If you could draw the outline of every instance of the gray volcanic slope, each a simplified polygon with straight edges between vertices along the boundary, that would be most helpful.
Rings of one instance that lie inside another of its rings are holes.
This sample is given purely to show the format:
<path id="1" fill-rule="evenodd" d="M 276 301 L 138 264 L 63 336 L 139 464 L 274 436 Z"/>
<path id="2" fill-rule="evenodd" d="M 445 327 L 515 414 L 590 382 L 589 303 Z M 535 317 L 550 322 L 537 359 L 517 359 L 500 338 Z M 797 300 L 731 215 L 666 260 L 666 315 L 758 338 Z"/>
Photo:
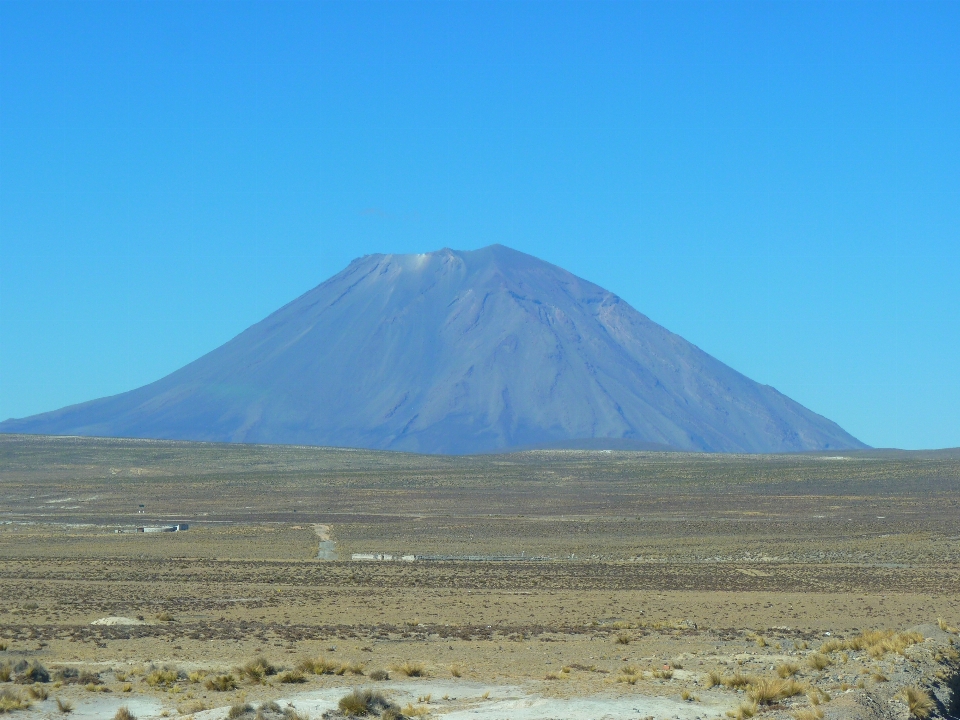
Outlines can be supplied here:
<path id="1" fill-rule="evenodd" d="M 372 255 L 355 260 L 344 270 L 208 354 L 164 378 L 129 392 L 2 424 L 1 432 L 346 446 L 439 453 L 472 453 L 519 446 L 551 446 L 591 438 L 608 438 L 611 443 L 658 444 L 680 449 L 728 452 L 774 452 L 866 447 L 834 423 L 804 408 L 770 387 L 757 384 L 645 317 L 616 296 L 557 267 L 496 244 L 473 252 L 441 251 L 419 255 Z"/>

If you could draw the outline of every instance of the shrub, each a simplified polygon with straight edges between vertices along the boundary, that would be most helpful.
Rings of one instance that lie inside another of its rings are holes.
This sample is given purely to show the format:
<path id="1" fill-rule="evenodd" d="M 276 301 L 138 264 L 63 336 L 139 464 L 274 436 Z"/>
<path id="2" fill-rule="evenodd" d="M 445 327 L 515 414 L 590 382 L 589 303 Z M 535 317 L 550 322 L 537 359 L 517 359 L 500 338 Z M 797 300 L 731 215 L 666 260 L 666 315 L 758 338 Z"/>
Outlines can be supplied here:
<path id="1" fill-rule="evenodd" d="M 119 708 L 114 716 L 114 720 L 137 720 L 136 716 L 132 714 L 130 710 L 125 706 Z"/>
<path id="2" fill-rule="evenodd" d="M 45 683 L 50 681 L 50 675 L 46 668 L 37 661 L 33 661 L 24 668 L 17 671 L 20 673 L 15 681 L 21 684 Z"/>
<path id="3" fill-rule="evenodd" d="M 368 677 L 372 680 L 377 681 L 385 681 L 389 680 L 389 674 L 386 670 L 378 669 L 370 672 Z M 455 677 L 459 677 L 459 675 L 455 675 Z"/>
<path id="4" fill-rule="evenodd" d="M 393 666 L 393 669 L 407 677 L 425 677 L 427 674 L 424 664 L 411 661 L 407 661 L 399 665 Z"/>
<path id="5" fill-rule="evenodd" d="M 236 678 L 231 674 L 223 674 L 208 678 L 203 685 L 209 690 L 220 691 L 227 691 L 236 689 L 238 685 Z"/>
<path id="6" fill-rule="evenodd" d="M 617 644 L 624 645 L 628 645 L 632 640 L 632 636 L 627 633 L 620 633 L 616 635 L 615 640 Z"/>
<path id="7" fill-rule="evenodd" d="M 828 656 L 822 653 L 813 653 L 808 657 L 807 662 L 810 667 L 816 670 L 820 671 L 831 665 L 832 662 Z"/>
<path id="8" fill-rule="evenodd" d="M 68 668 L 59 668 L 54 671 L 53 676 L 53 680 L 66 684 L 72 684 L 78 682 L 79 676 L 79 671 L 74 668 L 66 667 Z"/>
<path id="9" fill-rule="evenodd" d="M 897 695 L 907 703 L 911 717 L 922 719 L 929 717 L 935 706 L 933 701 L 929 694 L 923 689 L 915 687 L 906 687 Z"/>
<path id="10" fill-rule="evenodd" d="M 297 667 L 304 672 L 309 672 L 318 675 L 329 674 L 333 674 L 340 668 L 340 664 L 321 656 L 315 659 L 307 659 L 300 662 Z"/>
<path id="11" fill-rule="evenodd" d="M 362 716 L 379 712 L 382 718 L 382 711 L 394 707 L 382 694 L 369 690 L 356 690 L 341 698 L 338 703 L 339 710 L 347 715 Z"/>
<path id="12" fill-rule="evenodd" d="M 336 675 L 341 676 L 348 673 L 358 675 L 364 675 L 364 665 L 360 663 L 352 662 L 341 664 L 340 666 L 335 672 Z"/>
<path id="13" fill-rule="evenodd" d="M 13 670 L 12 665 L 8 662 L 0 664 L 0 682 L 9 682 L 12 676 Z"/>
<path id="14" fill-rule="evenodd" d="M 101 685 L 103 682 L 98 673 L 86 669 L 79 672 L 75 677 L 75 682 L 78 684 L 93 685 Z"/>
<path id="15" fill-rule="evenodd" d="M 203 670 L 197 670 L 189 672 L 187 677 L 190 682 L 195 684 L 200 682 L 208 675 L 207 671 Z"/>

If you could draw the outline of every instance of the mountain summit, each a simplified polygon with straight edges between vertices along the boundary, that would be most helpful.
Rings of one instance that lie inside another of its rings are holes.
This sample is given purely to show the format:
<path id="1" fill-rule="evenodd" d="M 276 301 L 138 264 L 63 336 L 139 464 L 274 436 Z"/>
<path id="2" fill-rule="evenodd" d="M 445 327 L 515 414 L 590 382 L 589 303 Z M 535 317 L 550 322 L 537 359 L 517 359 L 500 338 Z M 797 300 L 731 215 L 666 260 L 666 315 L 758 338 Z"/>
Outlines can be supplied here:
<path id="1" fill-rule="evenodd" d="M 343 446 L 440 453 L 471 453 L 514 447 L 561 446 L 565 443 L 660 445 L 678 449 L 729 452 L 776 452 L 866 447 L 838 426 L 767 386 L 755 383 L 633 309 L 617 296 L 562 269 L 506 247 L 495 245 L 472 252 L 444 250 L 419 255 L 371 255 L 353 261 L 348 267 L 215 350 L 162 379 L 132 391 L 0 425 L 1 432 Z"/>

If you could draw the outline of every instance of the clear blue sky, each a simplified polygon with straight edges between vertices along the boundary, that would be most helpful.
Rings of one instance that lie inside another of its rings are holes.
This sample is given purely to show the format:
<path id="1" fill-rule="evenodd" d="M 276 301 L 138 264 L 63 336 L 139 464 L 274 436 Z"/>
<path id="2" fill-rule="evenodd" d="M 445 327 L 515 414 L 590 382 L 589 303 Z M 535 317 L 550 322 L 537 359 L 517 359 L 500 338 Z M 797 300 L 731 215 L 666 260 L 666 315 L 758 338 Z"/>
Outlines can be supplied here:
<path id="1" fill-rule="evenodd" d="M 496 241 L 549 260 L 614 291 L 647 315 L 754 379 L 774 386 L 874 446 L 920 448 L 960 445 L 960 2 L 590 2 L 220 2 L 0 2 L 0 418 L 19 417 L 122 391 L 150 382 L 212 349 L 365 253 L 477 248 Z"/>

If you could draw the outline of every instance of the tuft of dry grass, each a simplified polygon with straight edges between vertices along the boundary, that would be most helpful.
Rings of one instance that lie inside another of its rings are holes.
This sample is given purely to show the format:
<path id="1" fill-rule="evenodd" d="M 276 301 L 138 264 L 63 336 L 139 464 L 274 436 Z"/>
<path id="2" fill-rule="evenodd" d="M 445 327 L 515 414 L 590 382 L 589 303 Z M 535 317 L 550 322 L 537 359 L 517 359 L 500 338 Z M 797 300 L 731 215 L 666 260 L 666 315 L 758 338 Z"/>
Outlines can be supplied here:
<path id="1" fill-rule="evenodd" d="M 169 687 L 173 685 L 178 681 L 180 674 L 179 670 L 175 668 L 165 667 L 160 669 L 156 669 L 152 671 L 145 676 L 144 681 L 151 687 Z"/>
<path id="2" fill-rule="evenodd" d="M 246 678 L 250 682 L 260 684 L 269 676 L 275 675 L 278 670 L 275 666 L 266 659 L 262 657 L 257 657 L 237 669 L 239 675 Z"/>
<path id="3" fill-rule="evenodd" d="M 629 645 L 633 638 L 629 633 L 622 632 L 615 635 L 615 640 L 616 644 L 623 645 Z"/>
<path id="4" fill-rule="evenodd" d="M 62 714 L 68 714 L 72 712 L 75 707 L 68 701 L 58 697 L 56 699 L 56 703 L 58 711 Z"/>
<path id="5" fill-rule="evenodd" d="M 790 662 L 780 663 L 776 668 L 776 672 L 780 678 L 784 679 L 795 676 L 800 671 L 800 667 L 796 663 Z"/>
<path id="6" fill-rule="evenodd" d="M 810 708 L 802 709 L 798 710 L 793 713 L 794 720 L 822 720 L 823 716 L 823 711 L 817 707 L 812 707 Z"/>
<path id="7" fill-rule="evenodd" d="M 735 689 L 742 689 L 748 687 L 752 681 L 751 677 L 738 671 L 738 672 L 732 675 L 722 677 L 721 682 L 722 685 L 728 688 Z"/>
<path id="8" fill-rule="evenodd" d="M 754 703 L 742 703 L 736 710 L 725 713 L 736 720 L 743 720 L 755 717 L 759 711 L 758 705 Z"/>
<path id="9" fill-rule="evenodd" d="M 297 669 L 317 675 L 332 674 L 336 673 L 341 666 L 341 664 L 321 656 L 315 659 L 307 659 L 303 660 L 298 664 Z"/>
<path id="10" fill-rule="evenodd" d="M 390 679 L 389 674 L 386 670 L 381 669 L 377 669 L 370 672 L 368 676 L 371 680 L 378 681 L 386 681 Z"/>
<path id="11" fill-rule="evenodd" d="M 174 622 L 174 616 L 170 612 L 166 611 L 162 611 L 154 616 L 158 621 L 163 622 Z"/>
<path id="12" fill-rule="evenodd" d="M 807 659 L 807 664 L 814 670 L 821 671 L 832 664 L 832 662 L 829 657 L 825 654 L 818 652 L 810 655 Z"/>
<path id="13" fill-rule="evenodd" d="M 407 677 L 424 677 L 428 674 L 425 667 L 422 663 L 411 661 L 406 661 L 398 665 L 393 666 L 392 669 L 401 674 Z"/>
<path id="14" fill-rule="evenodd" d="M 708 689 L 722 684 L 723 681 L 721 673 L 715 669 L 708 672 L 704 682 L 705 687 Z"/>
<path id="15" fill-rule="evenodd" d="M 904 688 L 896 695 L 907 704 L 911 717 L 922 720 L 930 716 L 935 706 L 933 700 L 925 690 L 912 686 Z"/>
<path id="16" fill-rule="evenodd" d="M 303 672 L 295 669 L 286 671 L 278 675 L 278 679 L 280 683 L 291 684 L 300 684 L 306 682 L 306 678 Z"/>
<path id="17" fill-rule="evenodd" d="M 48 699 L 49 695 L 48 691 L 41 685 L 35 685 L 27 689 L 27 692 L 31 699 L 42 701 Z"/>
<path id="18" fill-rule="evenodd" d="M 253 711 L 253 706 L 247 703 L 241 703 L 237 703 L 231 706 L 226 717 L 230 720 L 235 720 L 242 717 L 248 713 Z"/>
<path id="19" fill-rule="evenodd" d="M 235 677 L 231 674 L 221 674 L 207 679 L 204 684 L 207 689 L 220 692 L 233 690 L 238 687 L 238 683 Z"/>
<path id="20" fill-rule="evenodd" d="M 128 707 L 123 706 L 119 708 L 114 716 L 113 720 L 137 720 L 136 716 L 132 714 Z"/>
<path id="21" fill-rule="evenodd" d="M 762 678 L 752 681 L 748 690 L 748 696 L 759 705 L 768 705 L 790 697 L 802 694 L 807 691 L 807 685 L 791 679 L 782 679 Z"/>
<path id="22" fill-rule="evenodd" d="M 0 714 L 20 710 L 24 710 L 29 708 L 31 704 L 29 700 L 23 697 L 20 693 L 16 693 L 11 690 L 5 689 L 0 691 Z"/>
<path id="23" fill-rule="evenodd" d="M 341 712 L 348 716 L 363 716 L 375 714 L 382 714 L 382 711 L 394 707 L 381 693 L 369 690 L 356 690 L 339 699 L 338 706 Z"/>
<path id="24" fill-rule="evenodd" d="M 208 672 L 204 670 L 195 670 L 188 673 L 187 678 L 190 683 L 196 684 L 201 682 L 208 674 Z M 118 680 L 123 679 L 118 676 Z"/>
<path id="25" fill-rule="evenodd" d="M 450 669 L 451 676 L 457 678 L 462 677 L 463 670 L 457 665 L 453 665 Z"/>

